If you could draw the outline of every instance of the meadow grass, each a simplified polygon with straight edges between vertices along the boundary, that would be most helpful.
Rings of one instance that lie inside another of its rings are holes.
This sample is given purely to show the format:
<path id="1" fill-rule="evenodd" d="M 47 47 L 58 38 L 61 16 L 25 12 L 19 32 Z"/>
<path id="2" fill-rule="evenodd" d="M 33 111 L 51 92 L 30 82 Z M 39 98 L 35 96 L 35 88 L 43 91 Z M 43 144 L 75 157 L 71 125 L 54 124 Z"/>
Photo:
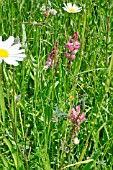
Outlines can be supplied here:
<path id="1" fill-rule="evenodd" d="M 34 169 L 39 170 L 60 170 L 64 169 L 69 170 L 113 170 L 113 80 L 113 23 L 113 1 L 85 0 L 76 1 L 77 6 L 82 7 L 82 11 L 74 14 L 70 14 L 63 10 L 63 3 L 68 1 L 51 1 L 52 8 L 57 10 L 57 15 L 47 14 L 40 10 L 43 5 L 47 6 L 48 2 L 35 0 L 30 1 L 20 0 L 8 0 L 4 1 L 0 0 L 1 20 L 0 36 L 5 40 L 10 36 L 19 37 L 26 54 L 26 59 L 16 67 L 9 65 L 4 62 L 0 65 L 0 169 L 7 170 L 30 170 Z M 70 114 L 72 107 L 76 108 L 81 103 L 81 108 L 87 119 L 80 124 L 80 128 L 76 136 L 79 140 L 79 144 L 75 144 L 72 132 L 72 124 L 68 117 Z M 63 53 L 67 50 L 65 46 L 69 39 L 76 31 L 78 32 L 80 45 L 76 58 L 73 60 L 69 71 L 67 69 L 68 60 Z M 57 61 L 58 59 L 58 66 L 56 69 L 55 64 L 46 70 L 44 68 L 48 55 L 52 50 L 57 40 L 59 43 Z"/>

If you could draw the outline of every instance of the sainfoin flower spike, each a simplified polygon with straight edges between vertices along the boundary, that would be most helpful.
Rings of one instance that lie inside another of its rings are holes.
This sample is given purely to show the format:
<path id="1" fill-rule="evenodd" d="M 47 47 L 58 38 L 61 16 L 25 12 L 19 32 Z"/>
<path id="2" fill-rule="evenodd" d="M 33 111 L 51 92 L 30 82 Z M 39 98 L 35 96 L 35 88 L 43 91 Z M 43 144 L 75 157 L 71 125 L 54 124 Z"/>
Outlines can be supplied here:
<path id="1" fill-rule="evenodd" d="M 77 105 L 76 110 L 73 108 L 71 109 L 71 113 L 68 118 L 71 120 L 72 124 L 72 129 L 74 132 L 74 134 L 78 134 L 77 133 L 79 129 L 79 125 L 80 127 L 81 122 L 86 120 L 85 114 L 84 113 L 80 113 L 80 106 L 78 106 Z"/>
<path id="2" fill-rule="evenodd" d="M 70 37 L 68 41 L 65 45 L 66 48 L 68 49 L 67 52 L 64 52 L 65 57 L 68 59 L 67 66 L 67 70 L 69 74 L 70 71 L 70 67 L 71 69 L 72 62 L 76 57 L 76 52 L 77 54 L 79 47 L 80 49 L 80 43 L 78 41 L 78 32 L 76 32 L 73 34 L 74 35 Z"/>
<path id="3" fill-rule="evenodd" d="M 55 9 L 51 8 L 47 8 L 46 6 L 42 6 L 41 9 L 41 11 L 44 11 L 44 14 L 48 14 L 49 16 L 49 14 L 56 15 L 57 13 L 57 11 Z"/>
<path id="4" fill-rule="evenodd" d="M 18 61 L 21 61 L 27 56 L 24 54 L 25 50 L 24 49 L 20 49 L 21 45 L 20 43 L 16 44 L 14 44 L 14 38 L 15 37 L 11 36 L 5 41 L 2 41 L 2 36 L 0 36 L 0 63 L 2 63 L 2 61 L 6 62 L 8 64 L 16 66 L 18 65 Z"/>
<path id="5" fill-rule="evenodd" d="M 58 54 L 58 49 L 59 43 L 57 40 L 54 48 L 53 48 L 51 53 L 48 54 L 48 57 L 44 67 L 45 71 L 46 70 L 50 67 L 55 64 L 56 67 L 58 67 L 58 60 L 56 58 Z"/>
<path id="6" fill-rule="evenodd" d="M 80 43 L 78 41 L 78 32 L 75 32 L 72 37 L 71 36 L 69 40 L 65 45 L 67 49 L 68 47 L 68 52 L 64 52 L 65 56 L 65 57 L 69 59 L 69 63 L 71 63 L 72 60 L 76 58 L 75 54 L 77 53 L 79 48 L 80 48 Z"/>

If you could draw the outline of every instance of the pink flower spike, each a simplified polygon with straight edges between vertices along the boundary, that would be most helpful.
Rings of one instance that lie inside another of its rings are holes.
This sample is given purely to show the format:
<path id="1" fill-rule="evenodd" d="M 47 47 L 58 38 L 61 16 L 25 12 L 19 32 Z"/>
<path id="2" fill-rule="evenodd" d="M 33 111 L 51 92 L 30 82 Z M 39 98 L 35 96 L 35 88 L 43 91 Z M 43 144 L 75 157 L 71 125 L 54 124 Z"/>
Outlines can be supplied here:
<path id="1" fill-rule="evenodd" d="M 50 67 L 46 65 L 46 67 L 45 65 L 43 69 L 46 70 Z"/>
<path id="2" fill-rule="evenodd" d="M 46 65 L 49 66 L 51 65 L 51 61 L 46 61 Z"/>
<path id="3" fill-rule="evenodd" d="M 80 48 L 80 43 L 78 42 L 74 42 L 74 48 L 76 49 Z"/>
<path id="4" fill-rule="evenodd" d="M 80 119 L 77 119 L 77 124 L 80 125 L 81 121 Z"/>
<path id="5" fill-rule="evenodd" d="M 70 54 L 65 52 L 64 53 L 67 59 L 68 58 L 70 57 Z"/>
<path id="6" fill-rule="evenodd" d="M 72 112 L 68 118 L 72 121 L 77 119 L 78 115 L 74 108 L 72 108 L 71 112 Z"/>
<path id="7" fill-rule="evenodd" d="M 56 49 L 58 49 L 59 41 L 57 41 L 56 44 Z"/>
<path id="8" fill-rule="evenodd" d="M 77 48 L 76 50 L 72 51 L 72 55 L 76 54 L 78 52 Z"/>
<path id="9" fill-rule="evenodd" d="M 70 36 L 69 41 L 69 42 L 73 42 L 73 37 Z"/>
<path id="10" fill-rule="evenodd" d="M 54 15 L 58 14 L 56 13 L 58 12 L 54 9 L 49 9 L 51 10 L 47 11 Z"/>
<path id="11" fill-rule="evenodd" d="M 72 108 L 71 112 L 72 110 L 72 114 L 76 115 L 76 112 L 74 108 Z"/>
<path id="12" fill-rule="evenodd" d="M 73 43 L 68 42 L 64 45 L 68 48 L 73 45 L 71 44 Z"/>
<path id="13" fill-rule="evenodd" d="M 77 57 L 75 55 L 71 55 L 70 57 L 71 59 L 75 59 Z"/>
<path id="14" fill-rule="evenodd" d="M 78 32 L 75 32 L 73 36 L 75 41 L 78 41 Z"/>
<path id="15" fill-rule="evenodd" d="M 83 113 L 79 116 L 80 120 L 81 120 L 85 121 L 86 119 L 85 114 Z"/>
<path id="16" fill-rule="evenodd" d="M 74 49 L 74 45 L 73 47 L 72 45 L 68 47 L 69 51 L 73 51 Z"/>
<path id="17" fill-rule="evenodd" d="M 80 112 L 80 105 L 78 106 L 76 106 L 76 110 L 79 114 Z"/>
<path id="18" fill-rule="evenodd" d="M 51 57 L 51 53 L 49 53 L 48 56 L 49 59 Z"/>
<path id="19" fill-rule="evenodd" d="M 75 115 L 74 114 L 70 114 L 70 116 L 68 117 L 72 122 L 75 118 Z"/>

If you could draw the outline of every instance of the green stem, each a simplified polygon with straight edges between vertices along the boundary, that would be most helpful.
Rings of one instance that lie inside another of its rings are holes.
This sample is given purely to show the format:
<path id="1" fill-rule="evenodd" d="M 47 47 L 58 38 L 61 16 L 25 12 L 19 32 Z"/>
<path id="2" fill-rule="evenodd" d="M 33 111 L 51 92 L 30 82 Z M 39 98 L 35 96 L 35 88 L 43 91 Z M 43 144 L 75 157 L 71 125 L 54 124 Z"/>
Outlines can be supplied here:
<path id="1" fill-rule="evenodd" d="M 85 37 L 86 23 L 86 18 L 87 14 L 85 11 L 83 19 L 84 21 L 82 34 L 82 38 L 81 51 L 80 59 L 79 64 L 76 70 L 75 69 L 75 74 L 73 75 L 77 75 L 79 72 L 81 66 L 83 55 L 84 57 L 84 51 L 85 41 Z"/>
<path id="2" fill-rule="evenodd" d="M 0 37 L 2 34 L 2 5 L 3 1 L 1 0 L 0 1 Z"/>
<path id="3" fill-rule="evenodd" d="M 109 61 L 108 56 L 108 43 L 109 29 L 109 14 L 108 13 L 110 4 L 109 6 L 109 2 L 107 2 L 107 7 L 106 16 L 107 14 L 106 21 L 106 63 L 108 64 Z"/>
<path id="4" fill-rule="evenodd" d="M 3 85 L 2 80 L 2 64 L 0 64 L 0 111 L 1 113 L 0 116 L 1 114 L 0 121 L 3 126 L 5 122 L 5 108 L 4 99 L 3 92 L 2 83 Z"/>

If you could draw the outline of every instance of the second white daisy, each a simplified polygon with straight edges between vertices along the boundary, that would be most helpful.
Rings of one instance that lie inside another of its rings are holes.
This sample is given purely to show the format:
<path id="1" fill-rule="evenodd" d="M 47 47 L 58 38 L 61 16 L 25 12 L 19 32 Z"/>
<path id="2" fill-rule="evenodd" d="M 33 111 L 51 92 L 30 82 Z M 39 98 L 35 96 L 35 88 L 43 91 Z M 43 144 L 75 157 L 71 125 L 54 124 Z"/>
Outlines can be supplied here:
<path id="1" fill-rule="evenodd" d="M 69 13 L 76 13 L 81 11 L 82 9 L 82 7 L 78 7 L 74 4 L 72 5 L 71 3 L 67 3 L 67 6 L 64 2 L 64 6 L 66 6 L 62 8 Z"/>

